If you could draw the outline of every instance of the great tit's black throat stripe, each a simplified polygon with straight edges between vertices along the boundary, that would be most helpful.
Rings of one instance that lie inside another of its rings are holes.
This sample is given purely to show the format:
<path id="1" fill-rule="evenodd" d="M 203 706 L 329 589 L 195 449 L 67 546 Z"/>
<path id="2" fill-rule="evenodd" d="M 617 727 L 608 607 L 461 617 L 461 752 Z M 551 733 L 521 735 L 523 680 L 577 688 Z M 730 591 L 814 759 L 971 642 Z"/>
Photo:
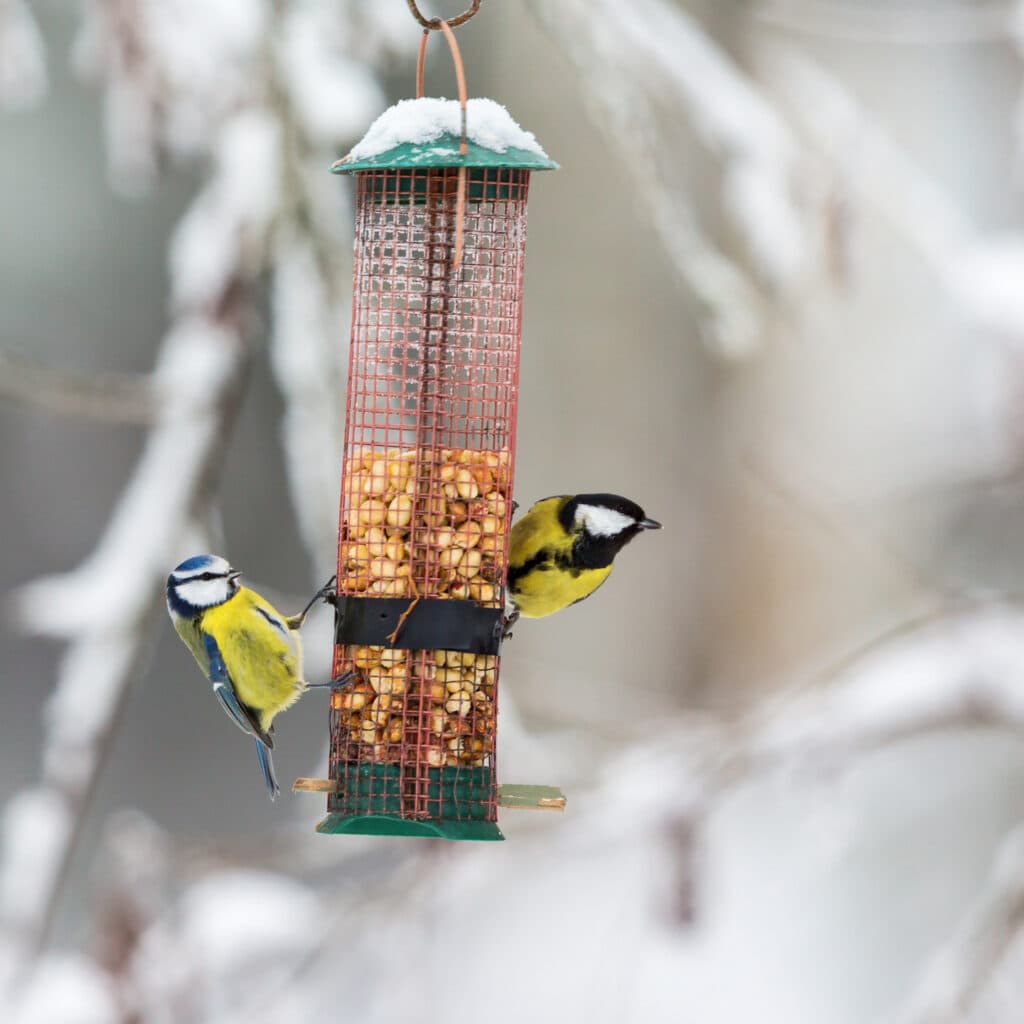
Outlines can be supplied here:
<path id="1" fill-rule="evenodd" d="M 520 565 L 509 565 L 507 573 L 507 581 L 510 589 L 514 590 L 518 581 L 533 571 L 540 569 L 547 563 L 555 561 L 557 555 L 551 548 L 543 548 Z"/>
<path id="2" fill-rule="evenodd" d="M 629 527 L 618 534 L 608 537 L 592 537 L 586 534 L 580 535 L 574 543 L 571 555 L 561 555 L 559 561 L 565 568 L 583 570 L 605 568 L 612 564 L 617 553 L 640 531 L 638 527 Z"/>
<path id="3" fill-rule="evenodd" d="M 336 642 L 340 645 L 370 645 L 409 650 L 450 650 L 481 654 L 499 654 L 502 631 L 502 609 L 479 607 L 473 601 L 421 598 L 410 611 L 411 600 L 407 598 L 373 598 L 339 595 L 331 599 L 336 608 Z M 396 629 L 402 616 L 408 611 L 393 644 L 387 639 Z"/>
<path id="4" fill-rule="evenodd" d="M 520 565 L 509 567 L 507 576 L 509 588 L 515 591 L 519 581 L 535 571 L 559 570 L 578 577 L 583 571 L 604 568 L 611 565 L 617 552 L 637 531 L 628 532 L 608 538 L 593 538 L 583 535 L 578 538 L 570 551 L 560 551 L 550 547 L 543 548 Z"/>

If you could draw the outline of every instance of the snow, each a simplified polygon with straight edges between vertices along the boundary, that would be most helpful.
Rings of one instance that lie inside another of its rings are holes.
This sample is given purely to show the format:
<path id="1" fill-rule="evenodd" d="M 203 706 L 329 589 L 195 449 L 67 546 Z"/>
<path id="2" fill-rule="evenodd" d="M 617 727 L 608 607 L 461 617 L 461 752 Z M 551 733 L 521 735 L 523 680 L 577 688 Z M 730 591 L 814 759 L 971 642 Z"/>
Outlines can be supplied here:
<path id="1" fill-rule="evenodd" d="M 864 658 L 824 689 L 817 688 L 803 697 L 785 697 L 766 713 L 750 734 L 745 755 L 770 761 L 842 761 L 859 750 L 921 732 L 959 724 L 979 722 L 1024 725 L 1024 689 L 1017 683 L 1024 675 L 1024 615 L 1019 610 L 997 606 L 942 619 L 899 642 L 884 646 Z"/>
<path id="2" fill-rule="evenodd" d="M 168 336 L 154 377 L 163 386 L 170 375 L 177 383 L 173 399 L 165 403 L 162 421 L 149 438 L 136 471 L 109 520 L 105 534 L 91 555 L 74 571 L 36 580 L 20 590 L 17 613 L 25 628 L 42 635 L 75 636 L 102 625 L 104 636 L 118 638 L 130 633 L 148 609 L 155 579 L 162 580 L 175 563 L 181 526 L 190 513 L 196 481 L 203 468 L 197 453 L 207 452 L 217 440 L 220 428 L 218 408 L 244 354 L 233 332 L 200 316 L 179 321 Z M 84 652 L 72 651 L 65 664 L 70 672 L 76 672 L 74 656 Z"/>
<path id="3" fill-rule="evenodd" d="M 2 819 L 3 849 L 0 861 L 0 900 L 7 924 L 19 925 L 34 918 L 45 903 L 60 865 L 63 849 L 68 840 L 72 825 L 66 802 L 60 795 L 46 788 L 35 788 L 21 791 L 11 798 L 4 810 Z"/>
<path id="4" fill-rule="evenodd" d="M 77 792 L 83 780 L 88 778 L 95 766 L 97 745 L 116 713 L 121 693 L 116 681 L 125 677 L 131 672 L 136 652 L 131 644 L 126 644 L 123 637 L 115 633 L 85 637 L 64 656 L 57 685 L 46 705 L 47 742 L 43 754 L 44 777 L 71 792 Z"/>
<path id="5" fill-rule="evenodd" d="M 672 270 L 696 303 L 701 337 L 706 347 L 724 358 L 739 359 L 759 349 L 771 300 L 794 292 L 808 256 L 803 213 L 794 200 L 798 151 L 787 125 L 751 79 L 741 71 L 682 8 L 659 0 L 639 0 L 625 20 L 613 0 L 562 0 L 557 4 L 535 2 L 531 8 L 565 51 L 585 81 L 581 92 L 592 118 L 629 173 L 632 193 L 644 204 L 652 228 L 660 239 Z M 692 186 L 678 157 L 680 143 L 674 131 L 683 120 L 722 164 L 721 207 L 741 250 L 735 257 L 711 238 L 688 194 Z"/>
<path id="6" fill-rule="evenodd" d="M 174 284 L 173 303 L 184 308 L 201 308 L 217 301 L 240 266 L 254 265 L 264 255 L 256 245 L 264 236 L 281 199 L 280 124 L 268 111 L 244 110 L 225 121 L 214 148 L 215 171 L 213 177 L 187 211 L 173 235 L 169 257 Z"/>
<path id="7" fill-rule="evenodd" d="M 332 147 L 338 140 L 358 137 L 369 120 L 380 112 L 386 102 L 385 94 L 359 53 L 350 54 L 351 32 L 346 36 L 330 8 L 297 6 L 288 11 L 277 45 L 277 62 L 296 109 L 309 136 L 319 144 Z"/>
<path id="8" fill-rule="evenodd" d="M 155 112 L 149 96 L 134 83 L 123 76 L 112 81 L 107 90 L 103 114 L 111 177 L 120 193 L 137 196 L 146 192 L 157 174 L 157 124 Z"/>
<path id="9" fill-rule="evenodd" d="M 338 356 L 340 339 L 345 338 L 347 315 L 330 298 L 308 242 L 298 238 L 281 238 L 277 246 L 272 292 L 273 328 L 270 350 L 271 367 L 285 401 L 281 432 L 290 486 L 305 547 L 313 557 L 315 574 L 326 578 L 336 558 L 337 512 L 340 490 L 341 426 L 341 398 L 345 388 Z"/>
<path id="10" fill-rule="evenodd" d="M 113 987 L 107 975 L 83 957 L 66 954 L 48 956 L 34 974 L 26 992 L 16 1006 L 13 1018 L 7 1024 L 119 1024 L 126 1019 L 118 1006 Z"/>
<path id="11" fill-rule="evenodd" d="M 269 1004 L 280 999 L 294 980 L 297 968 L 323 939 L 324 910 L 310 889 L 281 875 L 261 871 L 235 870 L 209 874 L 190 887 L 177 905 L 146 932 L 138 948 L 132 967 L 143 1018 L 148 1021 L 181 1020 L 177 1015 L 166 1016 L 167 1007 L 189 1007 L 189 1020 L 226 1022 L 301 1019 L 269 1012 Z"/>
<path id="12" fill-rule="evenodd" d="M 190 889 L 179 908 L 180 932 L 186 944 L 212 974 L 226 974 L 238 969 L 251 970 L 253 962 L 288 950 L 293 957 L 299 955 L 314 942 L 320 930 L 317 898 L 305 886 L 279 875 L 254 871 L 232 871 L 207 877 Z"/>
<path id="13" fill-rule="evenodd" d="M 165 95 L 165 141 L 177 155 L 186 156 L 204 152 L 224 119 L 252 98 L 252 83 L 259 75 L 259 64 L 264 58 L 262 47 L 272 14 L 268 0 L 170 0 L 162 3 L 145 5 L 143 23 L 145 27 L 145 50 L 151 62 L 153 80 Z"/>
<path id="14" fill-rule="evenodd" d="M 367 160 L 404 143 L 423 145 L 437 140 L 446 134 L 461 137 L 461 113 L 458 101 L 425 97 L 400 101 L 380 115 L 363 138 L 351 151 L 346 159 L 350 161 Z M 505 107 L 488 98 L 472 98 L 467 102 L 467 137 L 479 146 L 501 154 L 512 148 L 523 150 L 543 158 L 547 156 L 533 134 L 520 128 Z"/>
<path id="15" fill-rule="evenodd" d="M 1024 238 L 1020 234 L 978 239 L 952 254 L 948 267 L 949 282 L 954 294 L 960 301 L 967 317 L 976 325 L 1024 344 Z"/>
<path id="16" fill-rule="evenodd" d="M 0 4 L 0 109 L 26 107 L 38 101 L 46 93 L 47 83 L 46 54 L 39 28 L 24 0 L 7 0 Z"/>
<path id="17" fill-rule="evenodd" d="M 755 86 L 685 11 L 659 0 L 641 0 L 633 5 L 629 19 L 616 18 L 616 5 L 605 0 L 605 16 L 594 13 L 595 31 L 611 37 L 603 45 L 609 50 L 620 50 L 619 62 L 628 60 L 641 88 L 660 98 L 667 92 L 687 116 L 709 148 L 723 159 L 725 174 L 722 197 L 723 209 L 745 241 L 755 266 L 772 288 L 783 289 L 793 284 L 805 260 L 804 225 L 790 191 L 796 168 L 797 147 L 784 120 Z"/>

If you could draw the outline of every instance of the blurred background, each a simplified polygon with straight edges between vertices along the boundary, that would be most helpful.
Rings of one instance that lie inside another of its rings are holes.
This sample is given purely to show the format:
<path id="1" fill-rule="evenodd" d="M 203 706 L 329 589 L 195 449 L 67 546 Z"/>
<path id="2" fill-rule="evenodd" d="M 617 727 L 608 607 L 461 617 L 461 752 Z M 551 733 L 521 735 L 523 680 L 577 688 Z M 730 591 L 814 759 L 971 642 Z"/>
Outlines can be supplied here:
<path id="1" fill-rule="evenodd" d="M 295 609 L 333 571 L 351 275 L 351 184 L 326 172 L 389 103 L 413 94 L 418 28 L 403 0 L 0 0 L 0 584 L 5 592 L 0 740 L 0 1016 L 17 1024 L 213 1024 L 456 1019 L 797 1024 L 1010 1024 L 1024 1018 L 1024 618 L 1018 581 L 1024 564 L 1024 203 L 1024 7 L 1014 0 L 504 0 L 488 0 L 458 32 L 471 93 L 498 99 L 562 166 L 532 181 L 515 498 L 595 490 L 631 495 L 666 528 L 632 545 L 599 595 L 557 617 L 519 624 L 503 655 L 500 780 L 561 785 L 569 797 L 564 815 L 503 811 L 500 846 L 314 835 L 324 798 L 287 792 L 293 777 L 326 773 L 327 701 L 312 693 L 278 723 L 276 758 L 285 794 L 268 804 L 247 743 L 226 722 L 165 618 L 162 581 L 193 550 L 222 550 L 275 603 Z M 329 672 L 331 618 L 319 609 L 305 631 L 310 678 Z M 454 95 L 454 75 L 443 43 L 429 42 L 426 94 Z M 463 6 L 438 0 L 423 12 L 452 18 Z"/>

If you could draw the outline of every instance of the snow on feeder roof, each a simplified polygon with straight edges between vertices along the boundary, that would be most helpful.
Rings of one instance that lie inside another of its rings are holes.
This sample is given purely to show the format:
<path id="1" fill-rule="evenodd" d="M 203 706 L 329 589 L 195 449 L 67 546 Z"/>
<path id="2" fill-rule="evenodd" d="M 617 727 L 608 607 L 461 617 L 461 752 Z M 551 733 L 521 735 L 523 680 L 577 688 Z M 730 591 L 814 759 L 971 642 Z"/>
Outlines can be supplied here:
<path id="1" fill-rule="evenodd" d="M 334 173 L 348 173 L 379 168 L 484 167 L 520 168 L 532 170 L 555 169 L 558 165 L 548 157 L 534 135 L 519 126 L 504 106 L 488 98 L 468 99 L 466 116 L 467 152 L 464 157 L 459 153 L 462 127 L 460 104 L 457 100 L 424 97 L 402 100 L 381 114 L 351 152 L 331 167 Z"/>

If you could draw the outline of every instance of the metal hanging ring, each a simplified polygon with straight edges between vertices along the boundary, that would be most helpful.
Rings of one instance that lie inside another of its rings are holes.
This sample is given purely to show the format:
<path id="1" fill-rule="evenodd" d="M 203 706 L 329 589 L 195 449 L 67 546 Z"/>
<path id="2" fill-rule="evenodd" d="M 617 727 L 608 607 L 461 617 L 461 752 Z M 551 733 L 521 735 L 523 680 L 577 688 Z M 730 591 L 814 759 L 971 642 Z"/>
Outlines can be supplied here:
<path id="1" fill-rule="evenodd" d="M 428 19 L 423 16 L 418 7 L 416 0 L 407 0 L 407 5 L 412 15 L 423 28 L 428 31 L 440 31 L 444 20 L 437 17 Z M 447 19 L 447 24 L 453 28 L 458 27 L 466 22 L 477 13 L 483 0 L 472 0 L 470 7 L 461 14 L 453 18 Z"/>

